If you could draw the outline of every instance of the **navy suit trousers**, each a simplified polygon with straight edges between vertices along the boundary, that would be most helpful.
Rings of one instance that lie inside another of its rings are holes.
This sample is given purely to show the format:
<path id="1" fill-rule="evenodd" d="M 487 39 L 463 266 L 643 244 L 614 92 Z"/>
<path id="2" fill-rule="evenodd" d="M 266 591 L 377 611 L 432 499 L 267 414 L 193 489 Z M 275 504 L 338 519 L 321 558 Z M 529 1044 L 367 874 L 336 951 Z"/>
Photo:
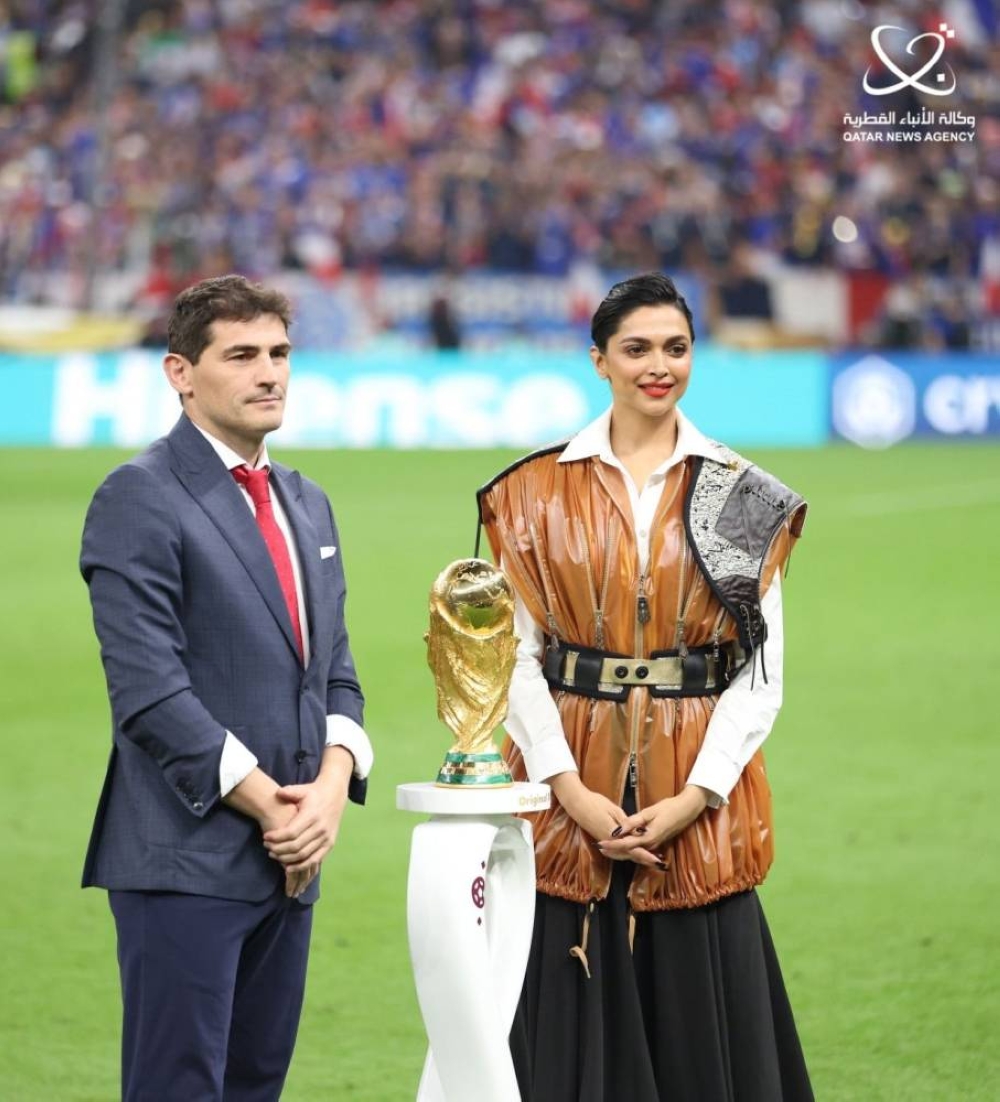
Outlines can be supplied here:
<path id="1" fill-rule="evenodd" d="M 261 902 L 246 902 L 177 893 L 148 891 L 111 891 L 108 896 L 116 924 L 124 1010 L 122 1076 L 123 1102 L 278 1102 L 291 1059 L 302 1005 L 313 908 L 288 898 L 280 891 Z"/>

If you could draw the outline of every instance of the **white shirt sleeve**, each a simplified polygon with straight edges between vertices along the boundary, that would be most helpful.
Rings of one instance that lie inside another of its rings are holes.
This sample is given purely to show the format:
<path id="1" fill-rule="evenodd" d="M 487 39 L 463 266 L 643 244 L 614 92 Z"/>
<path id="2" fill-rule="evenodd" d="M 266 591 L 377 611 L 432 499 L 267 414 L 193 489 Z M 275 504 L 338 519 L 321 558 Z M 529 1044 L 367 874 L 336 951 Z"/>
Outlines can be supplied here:
<path id="1" fill-rule="evenodd" d="M 366 733 L 355 721 L 344 715 L 329 715 L 327 721 L 326 746 L 342 745 L 353 755 L 355 762 L 354 775 L 361 779 L 368 777 L 372 767 L 374 756 L 373 749 Z M 239 739 L 227 730 L 220 762 L 219 777 L 220 793 L 223 798 L 258 766 L 258 759 Z"/>
<path id="2" fill-rule="evenodd" d="M 251 773 L 258 764 L 258 759 L 237 737 L 227 730 L 219 767 L 220 796 L 224 797 Z"/>
<path id="3" fill-rule="evenodd" d="M 354 756 L 355 766 L 352 774 L 359 779 L 367 778 L 373 766 L 374 754 L 370 741 L 364 729 L 348 716 L 337 714 L 327 716 L 326 746 L 343 746 Z"/>
<path id="4" fill-rule="evenodd" d="M 762 599 L 761 610 L 768 628 L 764 652 L 768 681 L 764 682 L 761 667 L 761 654 L 757 654 L 755 676 L 750 661 L 720 696 L 707 728 L 704 742 L 686 782 L 710 791 L 709 806 L 718 807 L 728 803 L 728 796 L 743 770 L 770 732 L 782 703 L 783 683 L 783 632 L 780 578 L 777 573 Z"/>
<path id="5" fill-rule="evenodd" d="M 545 643 L 544 635 L 520 598 L 515 593 L 515 631 L 519 638 L 511 684 L 505 728 L 523 755 L 528 778 L 531 782 L 540 783 L 559 773 L 579 771 L 564 733 L 559 713 L 543 675 L 541 664 Z"/>

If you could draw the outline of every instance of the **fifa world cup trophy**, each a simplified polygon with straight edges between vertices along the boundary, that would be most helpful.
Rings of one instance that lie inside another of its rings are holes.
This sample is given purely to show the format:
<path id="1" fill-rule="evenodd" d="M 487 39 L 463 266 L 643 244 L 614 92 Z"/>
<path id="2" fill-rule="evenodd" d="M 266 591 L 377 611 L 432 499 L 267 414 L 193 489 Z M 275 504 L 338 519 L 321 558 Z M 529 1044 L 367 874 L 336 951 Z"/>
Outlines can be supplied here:
<path id="1" fill-rule="evenodd" d="M 435 679 L 439 717 L 453 733 L 455 742 L 447 754 L 436 781 L 439 786 L 500 787 L 512 784 L 511 773 L 493 741 L 493 733 L 506 714 L 509 685 L 514 666 L 518 640 L 514 632 L 514 596 L 509 581 L 499 569 L 482 559 L 466 559 L 453 562 L 440 573 L 431 590 L 429 601 L 430 623 L 426 636 L 428 663 Z"/>

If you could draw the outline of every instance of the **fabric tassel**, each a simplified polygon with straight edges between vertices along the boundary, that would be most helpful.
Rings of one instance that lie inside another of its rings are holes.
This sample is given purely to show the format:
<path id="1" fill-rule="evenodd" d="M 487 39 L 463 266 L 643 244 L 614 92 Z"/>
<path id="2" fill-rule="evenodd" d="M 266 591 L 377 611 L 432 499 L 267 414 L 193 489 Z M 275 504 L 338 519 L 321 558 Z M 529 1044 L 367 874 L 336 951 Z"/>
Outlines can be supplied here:
<path id="1" fill-rule="evenodd" d="M 595 904 L 592 900 L 588 905 L 584 916 L 581 943 L 572 947 L 569 951 L 570 956 L 579 960 L 589 981 L 591 974 L 587 955 L 591 918 L 595 909 Z"/>

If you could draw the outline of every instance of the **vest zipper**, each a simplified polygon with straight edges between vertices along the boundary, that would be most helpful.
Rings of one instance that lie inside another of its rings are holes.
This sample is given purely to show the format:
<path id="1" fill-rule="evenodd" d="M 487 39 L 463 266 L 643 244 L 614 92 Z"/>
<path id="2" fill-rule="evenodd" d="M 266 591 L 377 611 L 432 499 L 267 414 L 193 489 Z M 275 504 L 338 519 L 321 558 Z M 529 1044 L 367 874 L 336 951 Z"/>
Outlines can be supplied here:
<path id="1" fill-rule="evenodd" d="M 586 567 L 587 578 L 595 624 L 595 645 L 597 649 L 604 650 L 603 606 L 598 597 L 588 536 L 583 520 L 577 516 L 576 524 L 579 537 L 583 548 Z"/>
<path id="2" fill-rule="evenodd" d="M 597 643 L 599 648 L 603 650 L 603 620 L 609 583 L 611 566 L 614 550 L 612 546 L 612 517 L 609 511 L 606 524 L 605 543 L 605 557 L 599 606 L 597 610 L 602 642 Z"/>
<path id="3" fill-rule="evenodd" d="M 687 565 L 690 552 L 687 539 L 685 538 L 681 552 L 681 559 L 678 588 L 678 609 L 675 634 L 674 647 L 679 653 L 682 658 L 687 658 L 688 648 L 685 640 L 686 628 L 686 619 L 690 598 L 685 599 L 685 588 L 687 584 Z"/>
<path id="4" fill-rule="evenodd" d="M 540 602 L 546 611 L 546 622 L 549 635 L 549 649 L 557 649 L 560 636 L 556 619 L 553 611 L 554 601 L 545 561 L 539 550 L 539 541 L 536 527 L 533 522 L 529 527 L 532 550 L 543 586 L 543 600 Z M 537 588 L 532 586 L 538 596 Z"/>
<path id="5" fill-rule="evenodd" d="M 648 599 L 645 594 L 645 573 L 639 576 L 637 603 L 637 619 L 635 641 L 635 657 L 643 657 L 642 651 L 643 641 L 643 628 L 650 618 L 650 612 Z"/>
<path id="6" fill-rule="evenodd" d="M 641 809 L 638 794 L 638 763 L 637 759 L 639 726 L 641 710 L 639 699 L 640 686 L 633 686 L 629 696 L 631 708 L 630 727 L 628 781 L 634 793 L 636 810 Z M 639 575 L 634 642 L 634 658 L 644 658 L 644 626 L 650 619 L 649 603 L 645 593 L 646 576 L 644 572 Z"/>
<path id="7" fill-rule="evenodd" d="M 554 650 L 558 649 L 559 637 L 558 629 L 554 615 L 550 610 L 547 610 L 546 617 L 547 628 L 549 635 L 549 643 L 550 649 Z"/>

